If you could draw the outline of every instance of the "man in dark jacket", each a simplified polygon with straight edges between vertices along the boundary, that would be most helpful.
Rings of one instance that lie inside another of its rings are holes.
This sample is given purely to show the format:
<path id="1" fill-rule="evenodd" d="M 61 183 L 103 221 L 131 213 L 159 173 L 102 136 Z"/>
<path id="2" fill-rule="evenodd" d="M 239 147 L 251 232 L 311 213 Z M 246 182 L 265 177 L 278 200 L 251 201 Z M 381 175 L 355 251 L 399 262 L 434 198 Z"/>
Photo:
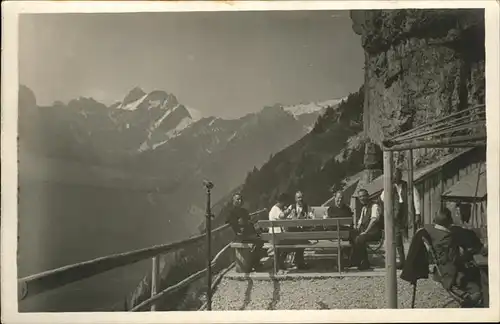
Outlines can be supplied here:
<path id="1" fill-rule="evenodd" d="M 481 279 L 479 269 L 471 265 L 473 255 L 480 252 L 483 246 L 479 238 L 473 231 L 458 226 L 454 226 L 450 210 L 444 207 L 437 216 L 434 221 L 435 225 L 427 230 L 431 239 L 436 255 L 438 266 L 442 276 L 441 281 L 446 289 L 448 289 L 454 286 L 468 293 L 470 301 L 473 305 L 481 299 L 482 295 Z"/>
<path id="2" fill-rule="evenodd" d="M 335 192 L 334 200 L 334 204 L 329 207 L 327 211 L 328 218 L 346 218 L 351 217 L 352 219 L 353 214 L 349 206 L 346 205 L 343 201 L 343 194 L 341 190 Z"/>
<path id="3" fill-rule="evenodd" d="M 339 190 L 335 192 L 334 199 L 334 204 L 330 206 L 327 210 L 327 218 L 352 218 L 353 214 L 349 206 L 346 205 L 343 201 L 343 191 Z M 354 243 L 354 237 L 356 233 L 353 230 L 354 221 L 349 230 L 351 231 L 350 236 L 351 245 Z M 326 230 L 333 231 L 337 230 L 337 226 L 329 226 L 325 227 Z"/>
<path id="4" fill-rule="evenodd" d="M 442 277 L 438 278 L 445 288 L 448 289 L 455 287 L 467 293 L 467 301 L 469 305 L 476 305 L 482 299 L 483 293 L 488 293 L 488 285 L 487 281 L 481 281 L 481 277 L 480 270 L 471 264 L 472 256 L 482 250 L 482 244 L 480 240 L 473 231 L 458 226 L 454 226 L 451 213 L 448 208 L 443 208 L 434 220 L 435 225 L 428 225 L 424 227 L 425 231 L 419 230 L 409 249 L 408 262 L 401 275 L 401 279 L 414 283 L 418 279 L 428 277 L 428 270 L 424 269 L 424 265 L 427 265 L 426 254 L 424 258 L 422 246 L 417 240 L 421 240 L 420 233 L 426 237 L 430 242 L 435 252 L 436 262 Z M 414 266 L 420 266 L 416 270 Z"/>
<path id="5" fill-rule="evenodd" d="M 259 234 L 255 228 L 247 209 L 243 208 L 243 197 L 239 192 L 233 195 L 232 203 L 227 212 L 226 222 L 230 225 L 235 235 L 235 241 L 240 242 L 253 243 L 252 254 L 252 263 L 254 271 L 260 269 L 260 260 L 263 252 L 264 252 L 263 246 L 264 242 L 260 239 Z"/>

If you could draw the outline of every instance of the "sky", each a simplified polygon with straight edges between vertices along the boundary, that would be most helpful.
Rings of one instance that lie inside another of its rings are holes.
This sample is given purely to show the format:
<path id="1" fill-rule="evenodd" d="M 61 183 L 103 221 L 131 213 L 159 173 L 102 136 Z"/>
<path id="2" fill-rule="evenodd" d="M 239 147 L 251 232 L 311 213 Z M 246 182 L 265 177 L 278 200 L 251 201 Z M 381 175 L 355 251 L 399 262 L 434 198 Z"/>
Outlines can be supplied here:
<path id="1" fill-rule="evenodd" d="M 21 16 L 19 30 L 19 81 L 34 91 L 38 105 L 49 105 L 58 100 L 64 102 L 80 97 L 91 97 L 108 105 L 121 101 L 130 90 L 137 86 L 145 91 L 162 90 L 175 95 L 182 104 L 198 110 L 204 115 L 235 118 L 277 103 L 287 105 L 340 98 L 358 90 L 363 81 L 363 65 L 364 57 L 360 37 L 354 33 L 348 11 L 269 11 L 262 12 L 98 13 L 76 14 L 33 14 Z"/>

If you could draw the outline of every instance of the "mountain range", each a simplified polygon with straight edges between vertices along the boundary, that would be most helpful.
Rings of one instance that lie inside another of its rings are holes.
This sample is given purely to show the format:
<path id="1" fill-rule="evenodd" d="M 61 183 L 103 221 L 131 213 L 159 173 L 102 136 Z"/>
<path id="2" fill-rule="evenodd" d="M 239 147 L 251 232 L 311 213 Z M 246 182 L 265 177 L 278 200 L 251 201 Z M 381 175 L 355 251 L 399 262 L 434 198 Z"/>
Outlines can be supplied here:
<path id="1" fill-rule="evenodd" d="M 179 102 L 174 94 L 159 90 L 147 93 L 137 86 L 120 100 L 108 107 L 92 98 L 79 97 L 66 103 L 56 102 L 50 106 L 38 106 L 34 92 L 22 84 L 19 90 L 19 133 L 22 152 L 30 152 L 30 161 L 37 156 L 61 161 L 65 164 L 78 162 L 81 172 L 73 167 L 61 181 L 84 181 L 95 186 L 107 186 L 111 184 L 132 189 L 166 194 L 171 202 L 168 212 L 178 216 L 172 218 L 181 218 L 187 228 L 195 228 L 203 214 L 205 196 L 201 180 L 208 179 L 214 182 L 213 199 L 217 200 L 244 181 L 248 171 L 261 166 L 272 155 L 298 140 L 312 130 L 317 119 L 330 107 L 337 107 L 343 99 L 335 99 L 323 102 L 304 103 L 288 106 L 277 104 L 267 106 L 255 113 L 250 113 L 235 119 L 227 119 L 211 116 L 204 116 L 198 111 Z M 94 174 L 87 169 L 92 166 L 110 170 Z M 78 177 L 78 172 L 86 175 Z"/>

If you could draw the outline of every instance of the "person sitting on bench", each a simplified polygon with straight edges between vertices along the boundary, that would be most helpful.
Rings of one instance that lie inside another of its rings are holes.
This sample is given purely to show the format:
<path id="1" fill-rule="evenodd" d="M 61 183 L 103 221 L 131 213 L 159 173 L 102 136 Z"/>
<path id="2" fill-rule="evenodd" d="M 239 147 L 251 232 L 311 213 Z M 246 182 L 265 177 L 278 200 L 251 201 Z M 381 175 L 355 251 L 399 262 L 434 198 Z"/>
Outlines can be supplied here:
<path id="1" fill-rule="evenodd" d="M 341 190 L 337 190 L 334 195 L 334 204 L 332 205 L 328 208 L 326 218 L 352 218 L 353 214 L 351 208 L 344 203 L 343 200 L 343 193 Z M 336 226 L 332 226 L 327 228 L 327 230 L 336 230 Z"/>
<path id="2" fill-rule="evenodd" d="M 483 295 L 483 291 L 488 290 L 487 282 L 481 282 L 481 276 L 479 268 L 472 264 L 473 255 L 482 251 L 483 245 L 474 231 L 459 226 L 453 225 L 453 220 L 451 212 L 448 208 L 442 208 L 435 218 L 433 226 L 426 226 L 425 228 L 431 238 L 431 242 L 436 254 L 436 261 L 442 277 L 438 279 L 447 290 L 453 286 L 467 293 L 467 305 L 476 306 L 482 299 Z"/>
<path id="3" fill-rule="evenodd" d="M 370 269 L 370 264 L 368 259 L 367 246 L 367 242 L 381 238 L 382 221 L 381 210 L 379 204 L 374 202 L 370 201 L 368 193 L 366 189 L 360 189 L 358 192 L 358 198 L 362 205 L 361 214 L 359 219 L 354 228 L 353 246 L 351 256 L 351 266 L 357 266 L 359 270 L 366 270 Z"/>
<path id="4" fill-rule="evenodd" d="M 288 196 L 283 193 L 278 196 L 277 203 L 273 206 L 269 212 L 269 220 L 273 221 L 274 220 L 282 220 L 287 219 L 291 211 L 291 209 L 286 208 L 288 201 Z M 276 254 L 275 257 L 276 257 L 278 270 L 285 270 L 285 260 L 288 254 L 285 250 Z M 269 231 L 274 230 L 274 233 L 282 233 L 282 227 L 275 227 Z M 276 251 L 273 252 L 276 253 Z"/>
<path id="5" fill-rule="evenodd" d="M 235 235 L 235 242 L 249 243 L 253 243 L 252 253 L 251 251 L 252 259 L 252 270 L 258 271 L 261 267 L 260 261 L 261 257 L 265 251 L 263 248 L 264 241 L 260 240 L 259 234 L 255 228 L 248 211 L 242 207 L 243 203 L 243 196 L 239 193 L 233 194 L 232 203 L 227 213 L 226 223 L 230 225 Z"/>
<path id="6" fill-rule="evenodd" d="M 292 219 L 312 219 L 313 215 L 311 209 L 308 204 L 304 202 L 303 198 L 303 194 L 301 191 L 297 191 L 295 195 L 295 204 L 290 205 L 286 210 L 287 218 Z M 305 269 L 306 265 L 304 259 L 304 248 L 300 249 L 293 250 L 294 256 L 293 262 L 297 269 Z M 287 229 L 290 232 L 299 232 L 309 230 L 308 228 L 298 227 L 291 227 Z M 297 244 L 302 242 L 296 241 Z M 303 242 L 308 244 L 308 241 Z"/>

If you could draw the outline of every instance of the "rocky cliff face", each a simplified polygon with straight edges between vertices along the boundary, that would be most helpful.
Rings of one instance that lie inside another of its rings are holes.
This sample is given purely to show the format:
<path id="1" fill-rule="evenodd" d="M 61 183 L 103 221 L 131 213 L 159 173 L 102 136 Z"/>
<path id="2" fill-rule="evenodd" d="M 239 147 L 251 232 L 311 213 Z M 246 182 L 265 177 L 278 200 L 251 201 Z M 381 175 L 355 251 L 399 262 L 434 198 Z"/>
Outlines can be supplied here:
<path id="1" fill-rule="evenodd" d="M 384 138 L 406 130 L 431 120 L 471 106 L 485 103 L 485 77 L 484 10 L 426 10 L 408 9 L 406 10 L 355 10 L 350 12 L 354 31 L 361 36 L 365 55 L 365 89 L 364 112 L 364 130 L 373 142 L 379 144 Z M 414 154 L 417 164 L 424 156 L 444 154 L 443 150 L 420 150 Z"/>

